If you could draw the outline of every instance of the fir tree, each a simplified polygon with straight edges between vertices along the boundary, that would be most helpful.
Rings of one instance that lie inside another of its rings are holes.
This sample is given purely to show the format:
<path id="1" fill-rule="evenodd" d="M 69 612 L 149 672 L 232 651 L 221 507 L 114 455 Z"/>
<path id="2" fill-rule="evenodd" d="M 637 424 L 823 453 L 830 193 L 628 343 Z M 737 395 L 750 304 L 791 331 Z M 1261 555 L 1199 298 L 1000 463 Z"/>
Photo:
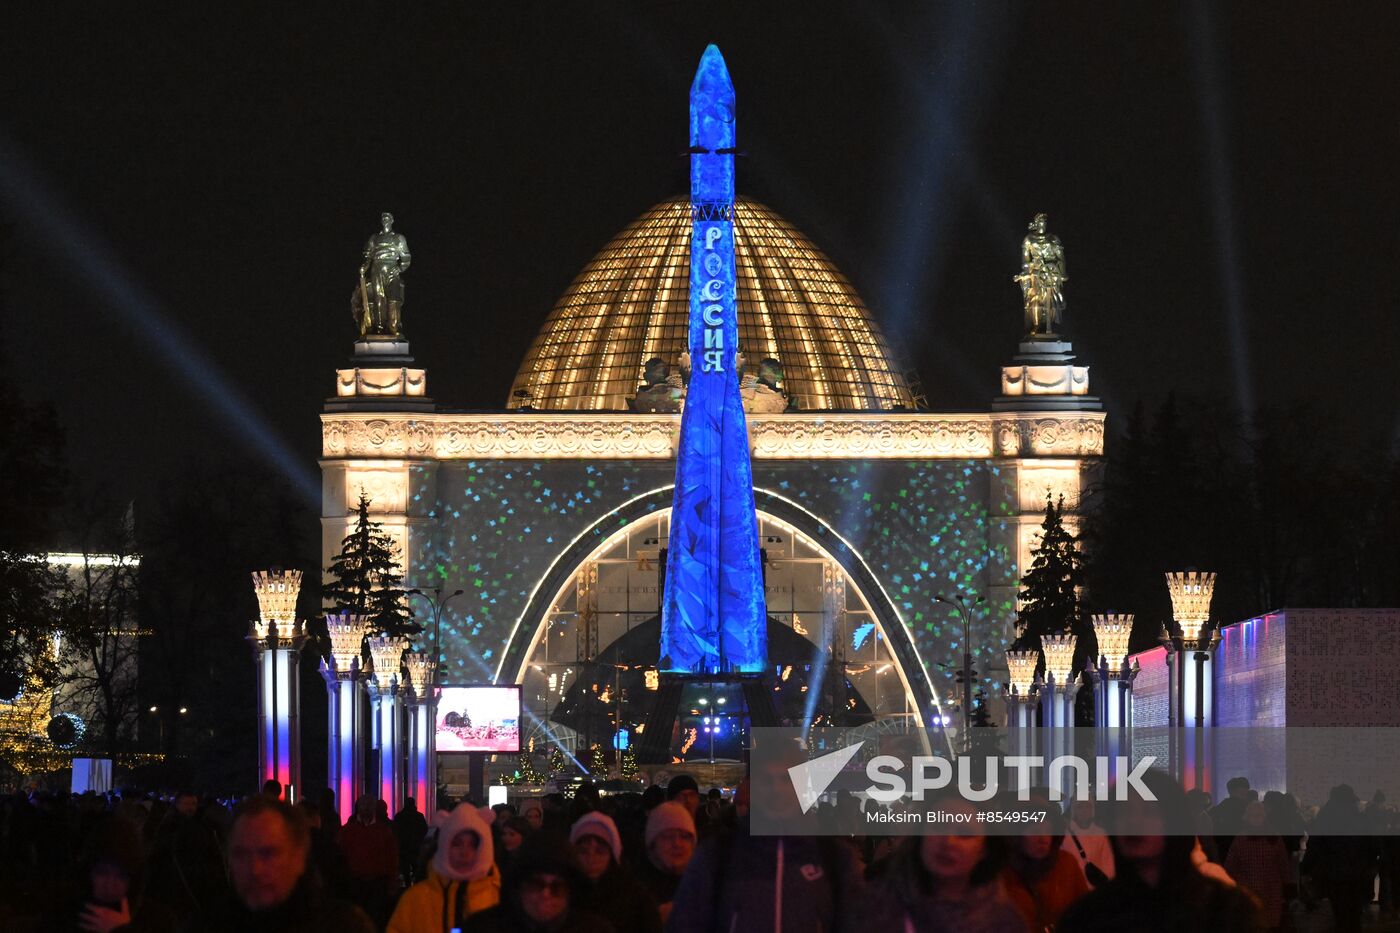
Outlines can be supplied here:
<path id="1" fill-rule="evenodd" d="M 563 750 L 556 745 L 552 747 L 548 756 L 547 768 L 550 776 L 557 776 L 564 772 L 566 768 L 566 760 Z"/>
<path id="2" fill-rule="evenodd" d="M 362 490 L 359 500 L 355 528 L 343 539 L 341 552 L 334 557 L 327 573 L 330 579 L 323 588 L 323 598 L 332 604 L 333 610 L 369 616 L 371 632 L 400 636 L 417 634 L 421 629 L 408 605 L 396 553 L 396 544 L 379 523 L 370 520 L 369 500 Z"/>
<path id="3" fill-rule="evenodd" d="M 545 782 L 544 776 L 539 773 L 535 766 L 532 754 L 523 750 L 517 758 L 518 782 L 525 785 L 539 785 Z"/>
<path id="4" fill-rule="evenodd" d="M 630 745 L 621 752 L 620 771 L 620 775 L 622 779 L 631 781 L 636 778 L 639 770 L 637 758 L 635 750 Z"/>
<path id="5" fill-rule="evenodd" d="M 1072 633 L 1078 636 L 1076 644 L 1076 666 L 1082 666 L 1082 660 L 1091 651 L 1092 630 L 1080 620 L 1077 589 L 1081 583 L 1082 563 L 1076 540 L 1063 525 L 1063 496 L 1056 502 L 1047 496 L 1041 539 L 1033 553 L 1032 565 L 1022 577 L 1019 598 L 1021 605 L 1017 620 L 1018 636 L 1013 646 L 1021 650 L 1041 648 L 1041 636 Z"/>
<path id="6" fill-rule="evenodd" d="M 590 749 L 589 771 L 595 778 L 602 777 L 606 777 L 608 770 L 608 766 L 607 755 L 601 744 L 594 743 Z"/>

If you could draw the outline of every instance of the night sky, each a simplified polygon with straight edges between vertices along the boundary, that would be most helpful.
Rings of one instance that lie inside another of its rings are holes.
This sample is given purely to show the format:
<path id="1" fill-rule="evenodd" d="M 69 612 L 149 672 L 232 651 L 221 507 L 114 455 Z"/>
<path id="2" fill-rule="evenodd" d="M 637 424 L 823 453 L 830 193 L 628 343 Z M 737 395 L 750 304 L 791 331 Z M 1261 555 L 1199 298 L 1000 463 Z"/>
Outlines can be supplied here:
<path id="1" fill-rule="evenodd" d="M 1019 243 L 1031 214 L 1044 210 L 1067 252 L 1067 329 L 1113 417 L 1173 390 L 1215 395 L 1223 406 L 1311 399 L 1343 432 L 1377 445 L 1397 436 L 1399 331 L 1394 294 L 1400 248 L 1400 5 L 1050 3 L 612 4 L 556 3 L 279 5 L 35 4 L 6 23 L 0 118 L 0 206 L 8 233 L 3 262 L 3 365 L 29 398 L 55 405 L 80 476 L 104 476 L 116 494 L 144 494 L 188 458 L 286 455 L 288 468 L 314 480 L 320 438 L 317 414 L 354 337 L 348 302 L 363 246 L 382 210 L 392 210 L 412 249 L 405 327 L 440 404 L 463 409 L 499 408 L 530 340 L 560 293 L 593 253 L 651 203 L 685 190 L 687 89 L 704 45 L 719 43 L 738 89 L 741 191 L 786 215 L 830 254 L 919 373 L 935 410 L 984 409 L 1020 334 Z"/>

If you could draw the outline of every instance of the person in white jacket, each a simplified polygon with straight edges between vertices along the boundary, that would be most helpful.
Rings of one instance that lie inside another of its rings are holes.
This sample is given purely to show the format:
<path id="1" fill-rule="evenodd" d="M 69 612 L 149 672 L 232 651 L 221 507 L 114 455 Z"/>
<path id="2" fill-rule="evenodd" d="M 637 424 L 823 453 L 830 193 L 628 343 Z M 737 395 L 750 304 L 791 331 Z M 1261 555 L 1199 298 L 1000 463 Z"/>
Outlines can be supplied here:
<path id="1" fill-rule="evenodd" d="M 1095 803 L 1092 799 L 1073 801 L 1070 808 L 1068 826 L 1062 849 L 1073 855 L 1092 888 L 1114 878 L 1115 868 L 1113 851 L 1108 837 L 1103 828 L 1096 823 Z"/>

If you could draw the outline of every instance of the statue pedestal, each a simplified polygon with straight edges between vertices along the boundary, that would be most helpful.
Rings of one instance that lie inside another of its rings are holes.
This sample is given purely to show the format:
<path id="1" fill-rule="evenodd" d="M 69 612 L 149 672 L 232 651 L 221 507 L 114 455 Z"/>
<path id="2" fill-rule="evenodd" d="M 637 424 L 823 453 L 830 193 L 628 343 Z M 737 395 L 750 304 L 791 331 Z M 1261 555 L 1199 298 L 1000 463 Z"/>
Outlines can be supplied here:
<path id="1" fill-rule="evenodd" d="M 325 409 L 329 411 L 358 410 L 412 410 L 431 411 L 435 409 L 432 399 L 426 395 L 426 370 L 415 366 L 406 339 L 373 335 L 355 342 L 350 367 L 337 369 L 336 396 L 327 400 Z"/>
<path id="2" fill-rule="evenodd" d="M 1098 399 L 1088 394 L 1089 382 L 1088 367 L 1075 365 L 1072 344 L 1067 340 L 1052 337 L 1025 339 L 1020 343 L 1013 364 L 1002 368 L 1002 393 L 993 403 L 993 410 L 1097 410 L 1101 407 Z"/>
<path id="3" fill-rule="evenodd" d="M 409 342 L 404 338 L 370 336 L 356 341 L 354 345 L 353 360 L 373 359 L 383 361 L 389 360 L 407 362 L 413 362 L 409 349 Z"/>

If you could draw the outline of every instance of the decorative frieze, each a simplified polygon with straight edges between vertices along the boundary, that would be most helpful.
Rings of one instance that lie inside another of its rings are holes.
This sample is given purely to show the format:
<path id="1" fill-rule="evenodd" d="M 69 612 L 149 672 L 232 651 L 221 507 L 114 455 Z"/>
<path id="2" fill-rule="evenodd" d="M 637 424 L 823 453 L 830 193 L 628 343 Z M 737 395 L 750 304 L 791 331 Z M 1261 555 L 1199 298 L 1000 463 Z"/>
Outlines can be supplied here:
<path id="1" fill-rule="evenodd" d="M 680 423 L 679 414 L 590 413 L 572 414 L 515 412 L 482 414 L 362 413 L 323 413 L 323 456 L 328 458 L 515 459 L 672 459 Z M 754 414 L 747 420 L 754 459 L 986 459 L 994 457 L 1078 457 L 1102 455 L 1104 415 L 1099 412 L 960 414 L 870 412 Z"/>

